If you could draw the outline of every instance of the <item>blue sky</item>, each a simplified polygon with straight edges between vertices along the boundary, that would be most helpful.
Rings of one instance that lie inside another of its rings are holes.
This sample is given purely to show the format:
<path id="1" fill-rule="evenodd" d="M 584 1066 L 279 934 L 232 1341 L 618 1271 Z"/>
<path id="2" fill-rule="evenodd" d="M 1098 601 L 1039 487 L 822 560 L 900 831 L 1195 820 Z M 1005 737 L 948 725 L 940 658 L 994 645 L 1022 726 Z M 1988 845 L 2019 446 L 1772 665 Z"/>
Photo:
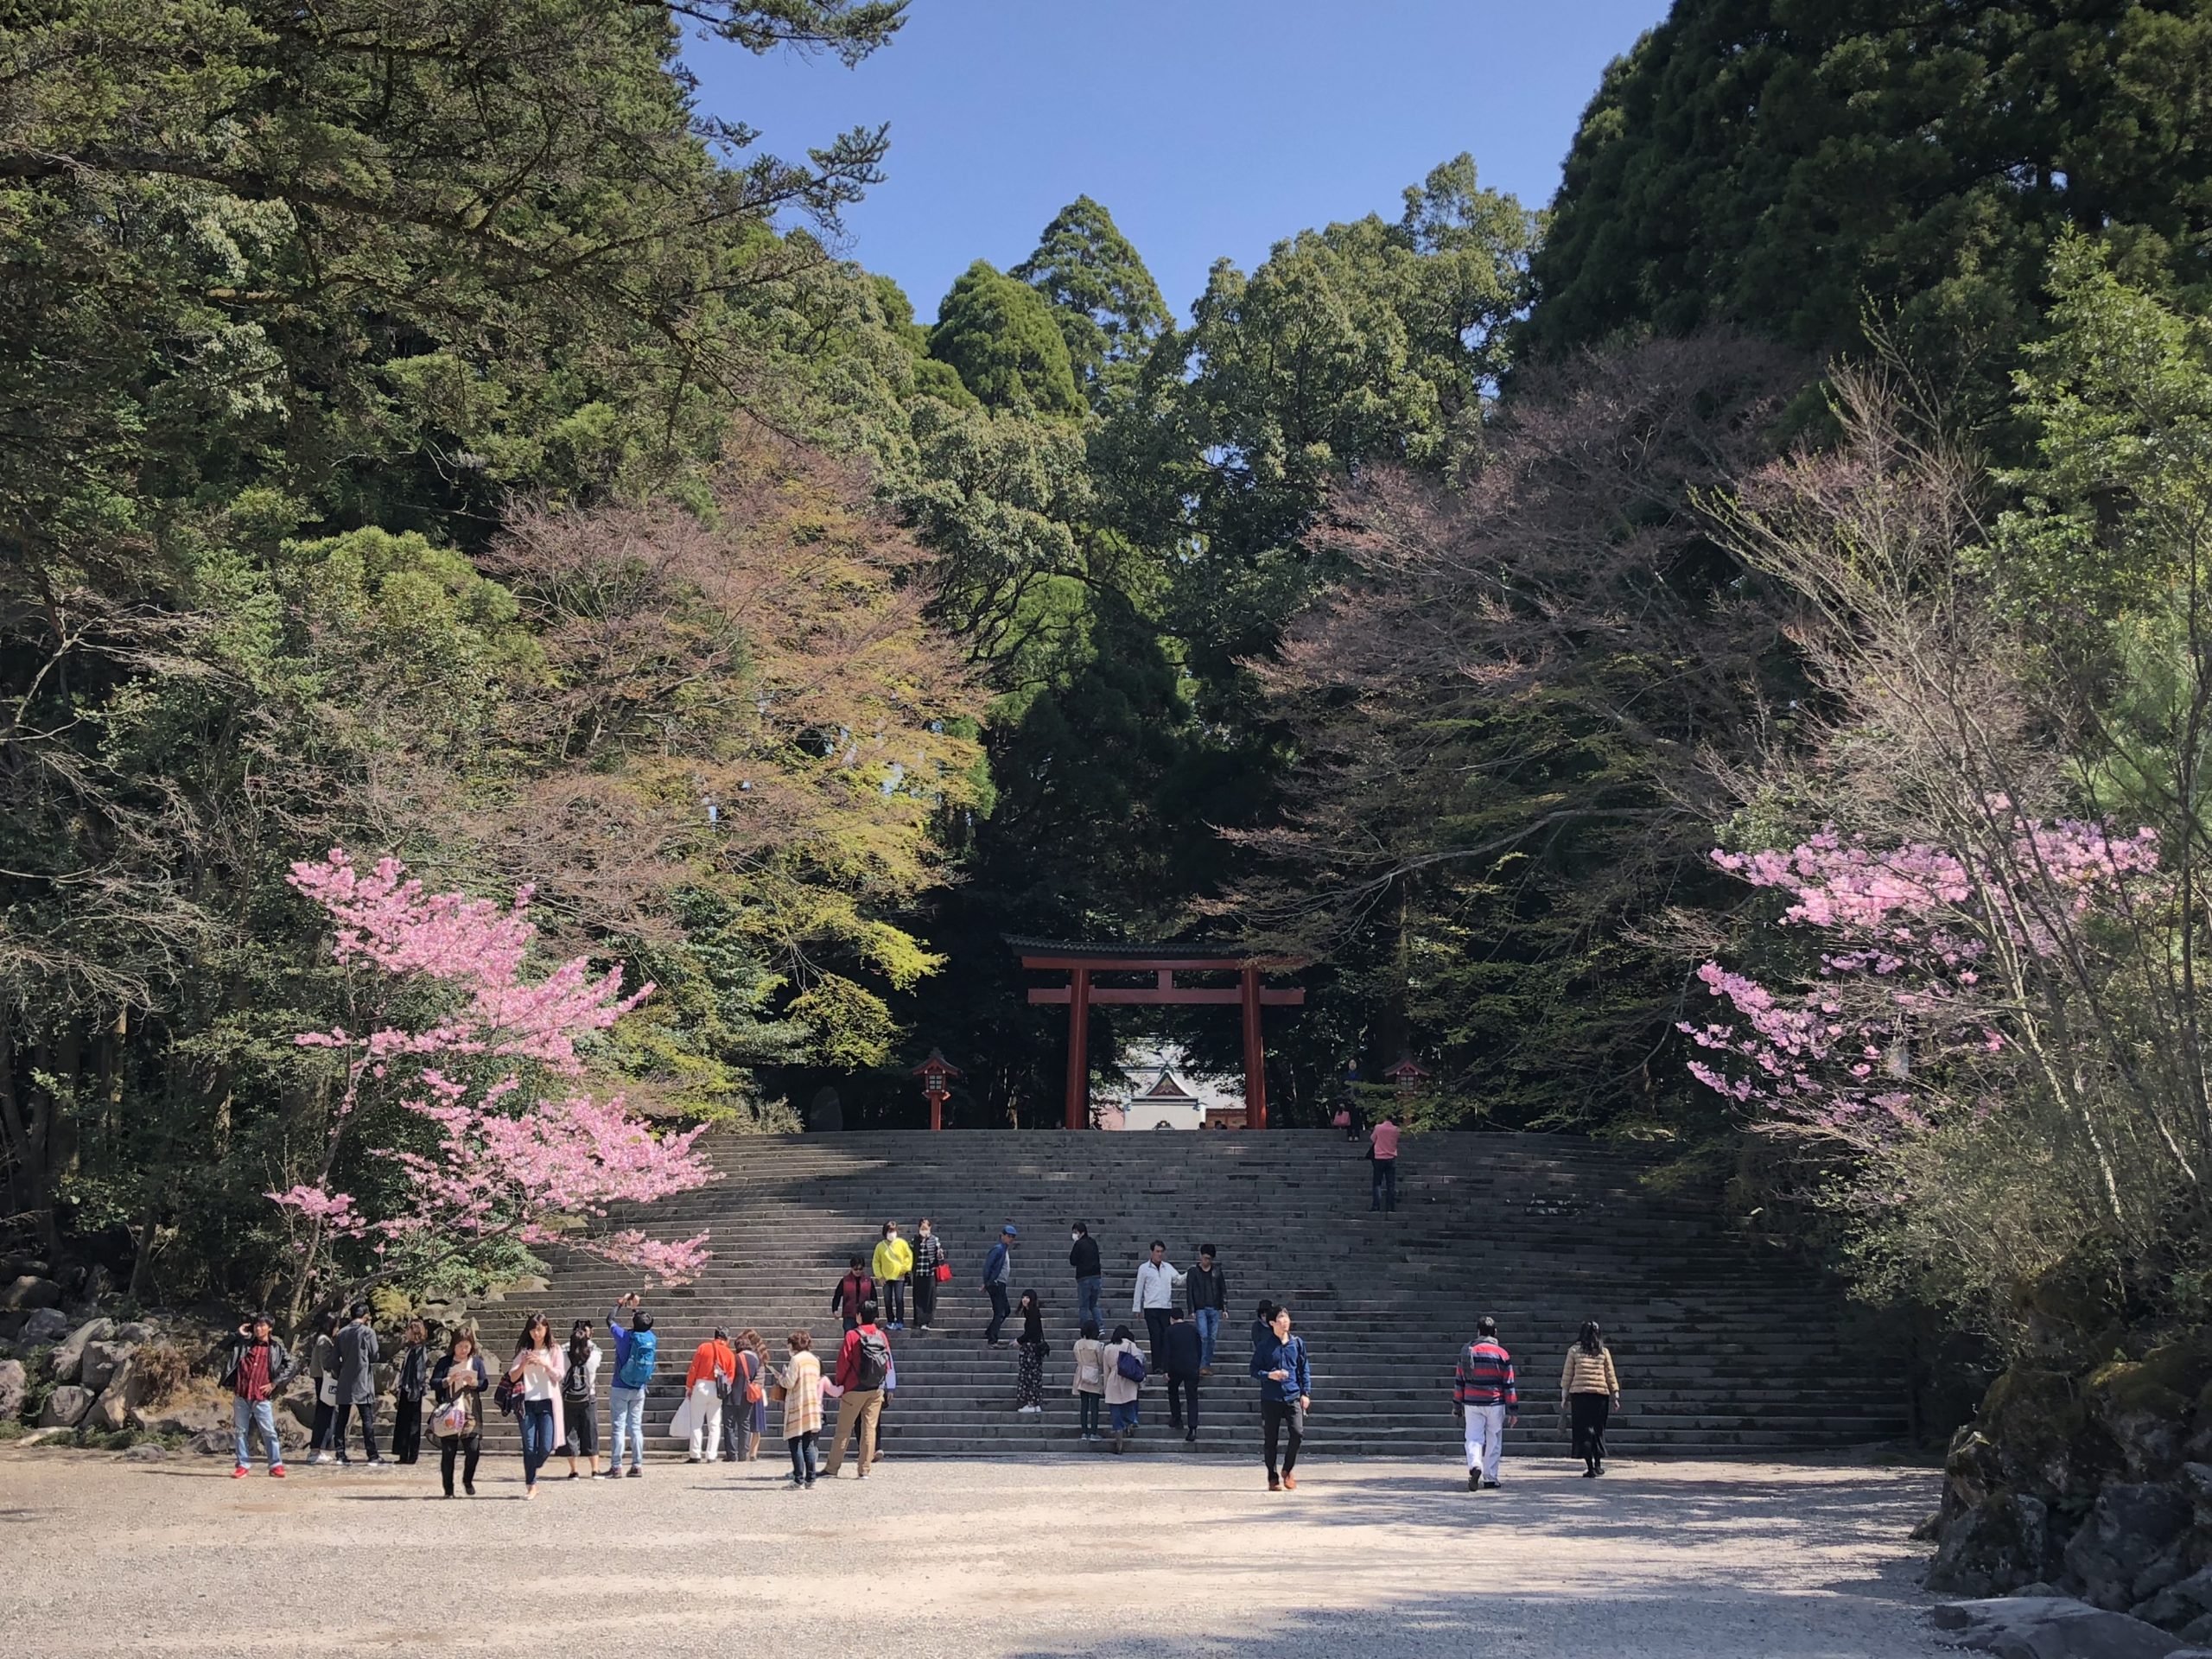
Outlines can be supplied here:
<path id="1" fill-rule="evenodd" d="M 1484 182 L 1538 206 L 1549 200 L 1579 117 L 1607 64 L 1666 13 L 1663 0 L 913 0 L 909 22 L 890 46 L 852 71 L 831 58 L 753 57 L 719 42 L 686 44 L 706 110 L 762 129 L 765 148 L 794 156 L 854 125 L 892 123 L 889 179 L 848 215 L 851 256 L 899 281 L 926 321 L 954 278 L 978 257 L 1005 268 L 1025 258 L 1053 213 L 1079 193 L 1101 200 L 1146 259 L 1172 307 L 1185 316 L 1217 257 L 1251 268 L 1275 241 L 1302 228 L 1376 212 L 1395 218 L 1401 189 L 1463 149 L 1475 155 Z"/>

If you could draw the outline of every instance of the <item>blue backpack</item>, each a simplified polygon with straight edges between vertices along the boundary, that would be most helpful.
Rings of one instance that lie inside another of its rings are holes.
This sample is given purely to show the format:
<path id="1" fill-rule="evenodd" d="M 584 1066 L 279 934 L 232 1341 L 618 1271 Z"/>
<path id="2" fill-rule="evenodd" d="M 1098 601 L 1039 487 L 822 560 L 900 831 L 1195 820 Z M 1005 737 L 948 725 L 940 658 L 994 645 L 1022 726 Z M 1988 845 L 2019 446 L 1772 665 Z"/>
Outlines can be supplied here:
<path id="1" fill-rule="evenodd" d="M 624 1360 L 618 1370 L 615 1381 L 624 1388 L 639 1389 L 648 1385 L 654 1370 L 657 1355 L 657 1337 L 653 1332 L 633 1332 L 630 1338 Z"/>

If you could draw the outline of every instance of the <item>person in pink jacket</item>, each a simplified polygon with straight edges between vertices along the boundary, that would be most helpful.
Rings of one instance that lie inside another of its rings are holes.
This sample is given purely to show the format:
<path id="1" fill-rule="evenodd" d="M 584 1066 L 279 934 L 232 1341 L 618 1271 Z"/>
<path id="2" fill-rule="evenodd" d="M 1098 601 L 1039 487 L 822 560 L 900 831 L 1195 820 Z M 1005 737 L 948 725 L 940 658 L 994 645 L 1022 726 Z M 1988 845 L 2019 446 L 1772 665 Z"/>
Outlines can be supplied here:
<path id="1" fill-rule="evenodd" d="M 506 1375 L 519 1398 L 526 1498 L 535 1498 L 538 1472 L 563 1439 L 562 1385 L 566 1371 L 565 1354 L 551 1338 L 549 1319 L 542 1312 L 530 1315 Z"/>

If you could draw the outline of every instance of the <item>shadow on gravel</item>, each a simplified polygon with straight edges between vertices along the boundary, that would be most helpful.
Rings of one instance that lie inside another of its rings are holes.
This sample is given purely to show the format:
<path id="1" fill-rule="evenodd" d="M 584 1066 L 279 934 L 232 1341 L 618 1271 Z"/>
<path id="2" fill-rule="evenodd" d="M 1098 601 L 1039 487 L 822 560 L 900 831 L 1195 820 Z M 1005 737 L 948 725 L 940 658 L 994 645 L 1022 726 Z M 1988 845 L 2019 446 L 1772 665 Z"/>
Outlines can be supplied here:
<path id="1" fill-rule="evenodd" d="M 1592 1481 L 1554 1475 L 1516 1481 L 1510 1461 L 1500 1490 L 1469 1492 L 1462 1478 L 1408 1470 L 1329 1480 L 1331 1490 L 1351 1499 L 1314 1510 L 1312 1518 L 1331 1526 L 1391 1525 L 1465 1531 L 1500 1526 L 1600 1542 L 1669 1543 L 1742 1534 L 1775 1550 L 1897 1542 L 1935 1505 L 1934 1486 L 1901 1480 L 1871 1485 L 1864 1471 L 1805 1471 L 1789 1480 L 1643 1478 L 1626 1471 Z"/>

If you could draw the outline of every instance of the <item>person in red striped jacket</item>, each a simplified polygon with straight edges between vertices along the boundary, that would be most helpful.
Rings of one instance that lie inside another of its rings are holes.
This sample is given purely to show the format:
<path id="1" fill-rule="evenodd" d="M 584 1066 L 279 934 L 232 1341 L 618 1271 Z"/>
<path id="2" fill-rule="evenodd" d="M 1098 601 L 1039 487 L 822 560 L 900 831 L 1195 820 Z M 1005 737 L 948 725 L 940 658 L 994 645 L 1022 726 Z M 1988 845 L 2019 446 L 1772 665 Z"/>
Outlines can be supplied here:
<path id="1" fill-rule="evenodd" d="M 1517 1391 L 1514 1366 L 1509 1351 L 1498 1341 L 1496 1319 L 1485 1315 L 1478 1321 L 1476 1340 L 1462 1349 L 1455 1372 L 1454 1400 L 1464 1414 L 1469 1491 L 1497 1487 L 1503 1431 L 1517 1424 Z"/>

